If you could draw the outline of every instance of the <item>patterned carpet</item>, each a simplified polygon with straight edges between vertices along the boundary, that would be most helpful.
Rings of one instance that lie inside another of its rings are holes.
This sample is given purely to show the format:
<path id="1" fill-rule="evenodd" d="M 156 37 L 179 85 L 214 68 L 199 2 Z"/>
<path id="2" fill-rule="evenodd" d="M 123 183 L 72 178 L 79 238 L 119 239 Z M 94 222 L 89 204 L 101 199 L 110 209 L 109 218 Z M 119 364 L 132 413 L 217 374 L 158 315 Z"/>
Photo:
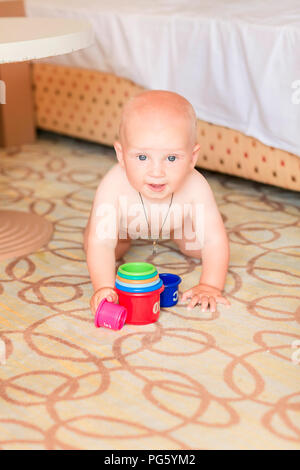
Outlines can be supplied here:
<path id="1" fill-rule="evenodd" d="M 299 194 L 217 173 L 203 172 L 213 189 L 229 234 L 231 245 L 230 269 L 225 289 L 232 307 L 219 306 L 216 313 L 201 313 L 200 307 L 189 312 L 182 306 L 162 310 L 159 322 L 148 326 L 127 325 L 119 332 L 95 328 L 89 309 L 89 299 L 92 293 L 82 245 L 82 230 L 85 225 L 98 181 L 115 161 L 112 149 L 42 132 L 36 144 L 0 153 L 0 188 L 1 208 L 28 211 L 44 216 L 54 223 L 54 235 L 49 244 L 33 255 L 0 262 L 0 344 L 6 344 L 6 360 L 0 366 L 0 449 L 300 449 L 300 262 L 300 207 Z M 183 257 L 171 242 L 164 241 L 153 258 L 150 245 L 145 240 L 137 240 L 123 261 L 151 261 L 162 271 L 173 272 L 182 276 L 181 292 L 198 282 L 201 268 L 197 260 Z"/>

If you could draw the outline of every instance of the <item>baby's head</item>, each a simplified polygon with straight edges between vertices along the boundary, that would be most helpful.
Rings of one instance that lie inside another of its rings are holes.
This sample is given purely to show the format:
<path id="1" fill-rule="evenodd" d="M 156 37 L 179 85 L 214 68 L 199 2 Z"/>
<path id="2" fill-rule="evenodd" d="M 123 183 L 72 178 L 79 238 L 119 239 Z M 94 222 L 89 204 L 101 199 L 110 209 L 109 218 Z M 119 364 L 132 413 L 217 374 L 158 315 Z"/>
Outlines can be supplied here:
<path id="1" fill-rule="evenodd" d="M 200 146 L 196 144 L 196 116 L 192 106 L 184 97 L 172 92 L 155 90 L 143 92 L 128 101 L 124 107 L 119 132 L 119 140 L 115 144 L 115 148 L 120 165 L 125 169 L 129 181 L 134 188 L 150 199 L 164 199 L 172 193 L 178 190 L 187 176 L 191 172 L 195 165 Z"/>

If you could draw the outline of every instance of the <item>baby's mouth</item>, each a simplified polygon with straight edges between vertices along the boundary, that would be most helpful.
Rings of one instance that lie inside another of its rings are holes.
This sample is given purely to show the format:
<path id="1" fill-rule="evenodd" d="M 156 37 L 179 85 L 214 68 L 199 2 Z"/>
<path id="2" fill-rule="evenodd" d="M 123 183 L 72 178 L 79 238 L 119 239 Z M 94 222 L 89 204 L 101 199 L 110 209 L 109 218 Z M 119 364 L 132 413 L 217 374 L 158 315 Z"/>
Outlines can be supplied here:
<path id="1" fill-rule="evenodd" d="M 150 190 L 157 191 L 158 191 L 158 192 L 163 190 L 165 188 L 166 184 L 148 184 L 148 186 L 152 189 Z"/>

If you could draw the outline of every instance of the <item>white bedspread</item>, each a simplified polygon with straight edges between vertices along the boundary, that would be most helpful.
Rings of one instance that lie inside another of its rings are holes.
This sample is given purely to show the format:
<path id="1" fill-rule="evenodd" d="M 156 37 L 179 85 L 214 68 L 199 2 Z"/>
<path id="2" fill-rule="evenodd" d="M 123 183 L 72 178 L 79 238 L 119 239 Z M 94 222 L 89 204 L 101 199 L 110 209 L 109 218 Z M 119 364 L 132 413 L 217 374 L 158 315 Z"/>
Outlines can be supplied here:
<path id="1" fill-rule="evenodd" d="M 127 78 L 148 89 L 165 89 L 175 91 L 185 96 L 193 105 L 199 118 L 209 122 L 233 128 L 255 137 L 266 144 L 300 155 L 300 0 L 120 0 L 50 0 L 25 0 L 27 16 L 40 16 L 82 18 L 90 21 L 96 31 L 96 43 L 85 50 L 46 60 L 53 63 L 96 69 Z"/>

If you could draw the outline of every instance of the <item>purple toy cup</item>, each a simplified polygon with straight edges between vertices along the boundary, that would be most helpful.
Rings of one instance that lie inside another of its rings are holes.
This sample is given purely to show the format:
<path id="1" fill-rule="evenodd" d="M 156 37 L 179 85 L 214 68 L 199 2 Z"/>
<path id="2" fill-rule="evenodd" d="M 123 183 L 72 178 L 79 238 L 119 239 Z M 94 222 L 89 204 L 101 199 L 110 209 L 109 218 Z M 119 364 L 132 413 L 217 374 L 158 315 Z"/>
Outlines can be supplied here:
<path id="1" fill-rule="evenodd" d="M 126 308 L 118 304 L 113 303 L 108 301 L 104 298 L 100 303 L 96 311 L 95 318 L 95 327 L 104 327 L 109 328 L 115 330 L 120 330 L 124 325 L 127 316 L 127 312 Z"/>

